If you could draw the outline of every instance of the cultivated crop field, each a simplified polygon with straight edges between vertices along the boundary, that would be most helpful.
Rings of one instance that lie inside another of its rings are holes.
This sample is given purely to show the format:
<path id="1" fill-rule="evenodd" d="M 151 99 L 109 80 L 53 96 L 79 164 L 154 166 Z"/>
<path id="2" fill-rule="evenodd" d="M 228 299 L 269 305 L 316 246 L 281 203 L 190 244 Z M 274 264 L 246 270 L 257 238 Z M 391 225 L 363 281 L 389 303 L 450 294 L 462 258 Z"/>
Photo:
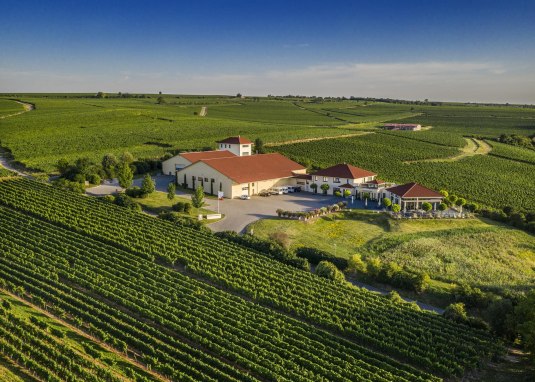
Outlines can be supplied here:
<path id="1" fill-rule="evenodd" d="M 3 255 L 0 259 L 0 284 L 2 288 L 45 309 L 128 358 L 146 365 L 154 372 L 147 380 L 161 380 L 166 377 L 176 380 L 231 381 L 241 380 L 338 381 L 437 381 L 475 367 L 498 349 L 496 342 L 489 334 L 446 319 L 436 314 L 417 310 L 409 304 L 399 303 L 350 285 L 334 282 L 286 265 L 217 238 L 208 232 L 182 227 L 94 199 L 58 189 L 29 179 L 13 178 L 0 181 L 0 245 Z M 42 361 L 38 356 L 26 355 L 38 365 L 25 366 L 33 370 L 42 365 L 51 375 L 62 371 L 61 365 Z M 16 329 L 7 325 L 8 332 Z"/>

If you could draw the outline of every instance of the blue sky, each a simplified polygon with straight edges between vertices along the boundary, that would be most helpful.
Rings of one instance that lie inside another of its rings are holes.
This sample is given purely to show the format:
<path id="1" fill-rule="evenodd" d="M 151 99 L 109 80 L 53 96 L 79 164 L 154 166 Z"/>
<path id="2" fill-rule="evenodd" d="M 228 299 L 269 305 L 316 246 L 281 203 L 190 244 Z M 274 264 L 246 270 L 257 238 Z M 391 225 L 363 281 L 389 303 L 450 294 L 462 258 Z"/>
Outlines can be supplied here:
<path id="1" fill-rule="evenodd" d="M 81 1 L 26 1 L 22 3 L 2 0 L 0 18 L 0 92 L 51 91 L 167 92 L 173 93 L 232 94 L 238 92 L 254 95 L 287 94 L 394 97 L 400 98 L 535 103 L 535 1 L 231 1 Z"/>

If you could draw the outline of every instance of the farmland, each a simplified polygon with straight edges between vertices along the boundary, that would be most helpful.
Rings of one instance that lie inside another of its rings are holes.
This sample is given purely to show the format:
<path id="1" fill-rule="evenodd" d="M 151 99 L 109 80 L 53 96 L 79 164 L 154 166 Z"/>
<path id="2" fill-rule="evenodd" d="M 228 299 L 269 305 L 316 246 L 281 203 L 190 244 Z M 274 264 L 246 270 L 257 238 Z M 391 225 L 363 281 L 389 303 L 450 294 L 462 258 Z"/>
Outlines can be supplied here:
<path id="1" fill-rule="evenodd" d="M 345 284 L 339 284 L 288 266 L 217 238 L 207 232 L 179 226 L 97 200 L 54 188 L 28 179 L 14 178 L 0 181 L 0 245 L 4 254 L 0 259 L 0 277 L 3 287 L 29 301 L 37 302 L 55 315 L 60 315 L 85 332 L 113 347 L 121 349 L 128 358 L 137 357 L 159 375 L 182 380 L 314 380 L 433 381 L 474 367 L 497 349 L 495 341 L 486 333 L 368 292 Z"/>
<path id="2" fill-rule="evenodd" d="M 160 158 L 165 154 L 185 150 L 213 148 L 215 140 L 232 135 L 243 135 L 253 139 L 260 137 L 269 145 L 271 151 L 278 151 L 300 162 L 320 167 L 346 162 L 377 172 L 381 178 L 398 182 L 416 181 L 435 189 L 444 188 L 481 204 L 499 208 L 509 204 L 521 209 L 531 209 L 535 190 L 534 178 L 526 175 L 533 173 L 533 151 L 491 142 L 495 149 L 487 155 L 476 155 L 451 162 L 427 161 L 433 159 L 455 158 L 466 144 L 466 137 L 495 138 L 502 134 L 532 135 L 535 130 L 535 110 L 515 107 L 450 104 L 439 106 L 398 104 L 344 100 L 314 101 L 301 99 L 251 98 L 244 99 L 219 96 L 164 96 L 161 104 L 156 103 L 157 95 L 148 95 L 143 98 L 94 98 L 81 94 L 68 95 L 52 94 L 47 95 L 29 94 L 18 98 L 36 104 L 36 110 L 0 120 L 0 145 L 11 151 L 14 159 L 32 169 L 55 172 L 54 164 L 63 157 L 71 162 L 83 156 L 98 162 L 108 151 L 117 154 L 128 151 L 138 158 Z M 431 128 L 418 132 L 383 131 L 375 128 L 385 121 L 415 122 Z M 373 132 L 366 135 L 279 145 L 277 143 L 348 135 L 359 131 Z M 5 111 L 20 110 L 20 105 L 3 98 L 0 105 Z M 208 114 L 204 117 L 198 116 L 201 106 L 207 106 Z"/>
<path id="3" fill-rule="evenodd" d="M 303 246 L 310 246 L 324 250 L 339 257 L 349 258 L 357 252 L 367 258 L 376 257 L 385 262 L 394 262 L 413 271 L 425 271 L 432 279 L 448 283 L 465 284 L 503 294 L 514 294 L 518 291 L 525 291 L 535 287 L 535 239 L 532 235 L 492 222 L 478 219 L 460 220 L 404 220 L 394 221 L 376 213 L 356 211 L 332 217 L 325 217 L 306 223 L 294 220 L 274 219 L 260 220 L 251 226 L 256 236 L 266 239 L 273 237 L 278 233 L 287 235 L 290 249 L 294 249 Z"/>

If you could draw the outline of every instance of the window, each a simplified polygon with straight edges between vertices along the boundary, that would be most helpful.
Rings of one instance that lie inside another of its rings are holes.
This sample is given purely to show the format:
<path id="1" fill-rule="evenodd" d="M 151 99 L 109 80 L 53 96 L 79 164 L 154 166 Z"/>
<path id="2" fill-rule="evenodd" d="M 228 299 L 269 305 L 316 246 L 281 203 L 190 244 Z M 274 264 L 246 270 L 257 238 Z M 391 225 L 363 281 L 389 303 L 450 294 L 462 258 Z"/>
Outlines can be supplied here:
<path id="1" fill-rule="evenodd" d="M 316 181 L 318 181 L 318 176 L 315 176 L 314 179 Z"/>
<path id="2" fill-rule="evenodd" d="M 214 178 L 211 178 L 211 181 L 212 183 L 216 181 L 215 180 Z"/>
<path id="3" fill-rule="evenodd" d="M 208 182 L 208 178 L 204 178 L 204 181 L 207 182 Z"/>
<path id="4" fill-rule="evenodd" d="M 255 185 L 255 183 L 252 183 L 252 187 L 256 186 Z"/>
<path id="5" fill-rule="evenodd" d="M 242 187 L 242 191 L 247 191 L 249 188 L 250 187 Z"/>
<path id="6" fill-rule="evenodd" d="M 242 148 L 249 148 L 249 145 L 242 145 Z"/>
<path id="7" fill-rule="evenodd" d="M 248 156 L 251 154 L 248 152 L 244 152 L 243 151 L 242 156 Z"/>
<path id="8" fill-rule="evenodd" d="M 340 178 L 336 177 L 338 178 L 334 178 L 334 183 L 340 183 Z"/>
<path id="9" fill-rule="evenodd" d="M 203 178 L 201 177 L 197 177 L 197 180 L 202 181 Z"/>
<path id="10" fill-rule="evenodd" d="M 323 182 L 328 182 L 328 177 L 323 177 Z"/>

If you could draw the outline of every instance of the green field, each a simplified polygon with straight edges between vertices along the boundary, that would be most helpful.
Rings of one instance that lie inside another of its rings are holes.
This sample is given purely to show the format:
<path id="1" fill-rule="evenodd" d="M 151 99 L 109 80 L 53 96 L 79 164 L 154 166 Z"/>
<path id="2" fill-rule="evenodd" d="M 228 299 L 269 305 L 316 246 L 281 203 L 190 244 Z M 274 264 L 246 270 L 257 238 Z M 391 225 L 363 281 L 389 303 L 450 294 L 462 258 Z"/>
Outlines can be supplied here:
<path id="1" fill-rule="evenodd" d="M 163 96 L 165 104 L 157 104 L 158 95 L 145 95 L 141 98 L 109 98 L 99 99 L 82 94 L 29 94 L 5 96 L 35 103 L 36 110 L 0 120 L 0 145 L 10 150 L 15 159 L 30 168 L 54 173 L 54 165 L 60 157 L 72 161 L 81 157 L 88 157 L 97 162 L 108 152 L 119 154 L 128 150 L 139 159 L 156 158 L 182 150 L 213 148 L 216 140 L 232 135 L 244 135 L 251 139 L 259 137 L 270 145 L 270 150 L 278 151 L 304 163 L 324 167 L 341 162 L 347 162 L 377 172 L 381 178 L 398 182 L 416 181 L 437 190 L 443 188 L 484 205 L 500 208 L 506 205 L 528 210 L 532 209 L 535 196 L 535 179 L 532 175 L 535 151 L 491 142 L 494 149 L 489 155 L 475 155 L 449 162 L 425 161 L 429 159 L 455 158 L 467 143 L 464 137 L 495 138 L 502 134 L 532 135 L 535 131 L 535 110 L 527 108 L 455 104 L 445 104 L 441 106 L 399 104 L 349 100 L 331 100 L 260 98 L 239 98 L 224 96 Z M 422 124 L 427 129 L 419 132 L 390 132 L 376 129 L 384 121 L 414 122 Z M 364 136 L 304 142 L 300 140 L 348 135 L 356 131 L 373 132 Z M 0 103 L 2 110 L 21 109 L 20 105 L 4 98 Z M 202 106 L 207 106 L 208 114 L 204 117 L 198 116 Z"/>
<path id="2" fill-rule="evenodd" d="M 276 233 L 288 235 L 290 247 L 309 246 L 321 249 L 339 257 L 348 258 L 357 252 L 365 257 L 377 257 L 386 262 L 392 261 L 413 271 L 424 271 L 430 275 L 432 279 L 448 283 L 465 283 L 475 287 L 500 293 L 512 293 L 529 290 L 535 287 L 535 237 L 524 232 L 486 220 L 474 219 L 403 220 L 395 221 L 381 214 L 362 212 L 355 212 L 325 217 L 309 222 L 279 219 L 267 219 L 258 221 L 252 225 L 255 235 L 265 239 L 272 237 Z"/>
<path id="3" fill-rule="evenodd" d="M 0 118 L 24 111 L 24 107 L 22 105 L 15 102 L 11 100 L 5 99 L 0 98 Z"/>
<path id="4" fill-rule="evenodd" d="M 436 381 L 471 370 L 501 348 L 488 333 L 349 285 L 328 280 L 270 259 L 255 252 L 219 239 L 209 232 L 175 225 L 146 215 L 23 178 L 0 179 L 0 235 L 0 279 L 4 288 L 46 306 L 52 314 L 65 317 L 82 331 L 93 333 L 106 344 L 117 349 L 127 347 L 127 357 L 140 358 L 157 373 L 172 380 L 237 381 L 289 380 L 294 381 Z"/>

